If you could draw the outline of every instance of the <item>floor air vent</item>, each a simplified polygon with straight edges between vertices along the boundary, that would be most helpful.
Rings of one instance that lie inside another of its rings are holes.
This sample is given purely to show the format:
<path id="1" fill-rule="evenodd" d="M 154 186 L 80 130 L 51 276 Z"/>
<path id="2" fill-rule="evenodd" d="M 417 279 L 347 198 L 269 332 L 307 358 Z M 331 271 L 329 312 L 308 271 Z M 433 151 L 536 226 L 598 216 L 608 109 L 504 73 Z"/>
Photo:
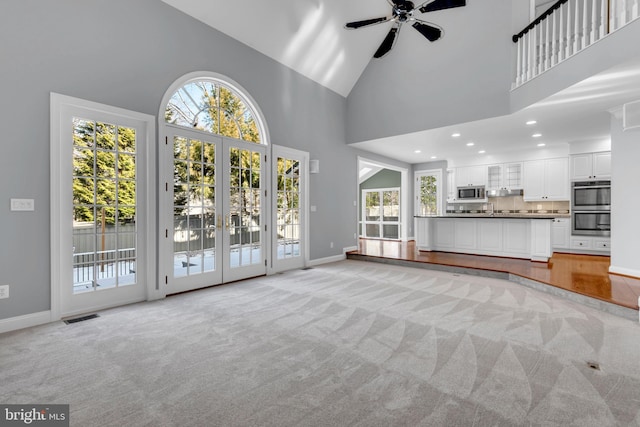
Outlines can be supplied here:
<path id="1" fill-rule="evenodd" d="M 84 321 L 92 319 L 99 317 L 99 315 L 97 314 L 90 314 L 92 315 L 88 315 L 72 319 L 65 320 L 64 323 L 66 324 L 70 324 Z"/>

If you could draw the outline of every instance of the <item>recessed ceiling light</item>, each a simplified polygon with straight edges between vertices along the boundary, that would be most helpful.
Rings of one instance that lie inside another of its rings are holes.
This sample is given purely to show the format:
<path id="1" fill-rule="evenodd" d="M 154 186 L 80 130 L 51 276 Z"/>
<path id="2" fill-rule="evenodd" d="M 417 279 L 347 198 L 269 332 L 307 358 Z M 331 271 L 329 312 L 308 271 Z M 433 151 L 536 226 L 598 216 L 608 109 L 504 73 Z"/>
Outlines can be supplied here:
<path id="1" fill-rule="evenodd" d="M 482 154 L 486 153 L 486 151 L 485 150 L 481 150 L 477 153 Z"/>
<path id="2" fill-rule="evenodd" d="M 459 137 L 462 135 L 459 133 L 453 133 L 451 136 L 455 138 Z"/>
<path id="3" fill-rule="evenodd" d="M 431 156 L 431 159 L 437 159 L 437 156 Z"/>
<path id="4" fill-rule="evenodd" d="M 466 144 L 468 147 L 471 147 L 475 145 L 475 144 L 474 142 L 470 142 Z"/>
<path id="5" fill-rule="evenodd" d="M 543 135 L 540 133 L 535 133 L 537 134 L 533 134 L 532 137 L 535 138 L 541 137 Z"/>
<path id="6" fill-rule="evenodd" d="M 536 145 L 539 147 L 543 147 L 547 145 L 544 143 L 540 143 Z"/>
<path id="7" fill-rule="evenodd" d="M 413 152 L 417 154 L 421 153 L 421 150 L 416 150 Z"/>
<path id="8" fill-rule="evenodd" d="M 531 121 L 527 121 L 526 124 L 527 125 L 533 125 L 537 123 L 537 121 L 535 120 L 529 120 Z"/>

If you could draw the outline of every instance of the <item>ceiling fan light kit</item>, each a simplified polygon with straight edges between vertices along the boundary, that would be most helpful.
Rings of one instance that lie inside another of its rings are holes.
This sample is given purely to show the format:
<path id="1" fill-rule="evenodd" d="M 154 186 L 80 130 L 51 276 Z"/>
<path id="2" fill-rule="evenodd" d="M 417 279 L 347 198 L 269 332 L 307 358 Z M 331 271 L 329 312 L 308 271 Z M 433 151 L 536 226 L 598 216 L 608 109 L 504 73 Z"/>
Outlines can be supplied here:
<path id="1" fill-rule="evenodd" d="M 415 12 L 424 13 L 453 8 L 466 6 L 466 0 L 429 0 L 416 7 L 412 1 L 404 0 L 387 0 L 392 7 L 392 15 L 388 17 L 382 17 L 346 23 L 345 28 L 350 29 L 357 29 L 362 27 L 380 24 L 386 22 L 394 22 L 392 27 L 375 53 L 373 58 L 380 58 L 387 54 L 393 47 L 403 24 L 408 23 L 429 41 L 434 42 L 441 38 L 444 33 L 444 29 L 436 24 L 419 19 L 414 16 Z"/>

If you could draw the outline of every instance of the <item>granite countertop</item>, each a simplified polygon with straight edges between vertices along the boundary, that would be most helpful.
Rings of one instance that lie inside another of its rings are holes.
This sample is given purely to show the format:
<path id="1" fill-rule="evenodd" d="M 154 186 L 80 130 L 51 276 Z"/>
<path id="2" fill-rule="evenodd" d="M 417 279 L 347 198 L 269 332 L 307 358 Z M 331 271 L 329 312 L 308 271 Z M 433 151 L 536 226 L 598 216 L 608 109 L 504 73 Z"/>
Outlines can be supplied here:
<path id="1" fill-rule="evenodd" d="M 496 213 L 492 215 L 484 213 L 463 213 L 461 214 L 450 214 L 434 216 L 422 216 L 416 215 L 415 218 L 485 218 L 506 219 L 510 218 L 519 219 L 547 219 L 566 218 L 570 218 L 570 214 L 540 214 L 530 213 L 526 214 L 508 213 Z"/>

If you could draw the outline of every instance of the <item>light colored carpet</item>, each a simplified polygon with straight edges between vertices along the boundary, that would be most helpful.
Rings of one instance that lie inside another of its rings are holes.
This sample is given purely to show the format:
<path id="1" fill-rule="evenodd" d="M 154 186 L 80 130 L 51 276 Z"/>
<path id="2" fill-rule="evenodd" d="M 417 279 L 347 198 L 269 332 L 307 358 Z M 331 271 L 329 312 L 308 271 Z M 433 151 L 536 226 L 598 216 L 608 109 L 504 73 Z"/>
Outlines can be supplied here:
<path id="1" fill-rule="evenodd" d="M 99 318 L 70 325 L 56 323 L 0 335 L 0 403 L 70 403 L 72 426 L 500 426 L 515 425 L 576 426 L 640 426 L 640 326 L 636 323 L 505 281 L 358 261 L 347 261 L 220 286 L 151 302 L 104 311 Z M 601 370 L 590 369 L 588 362 L 600 363 Z"/>

